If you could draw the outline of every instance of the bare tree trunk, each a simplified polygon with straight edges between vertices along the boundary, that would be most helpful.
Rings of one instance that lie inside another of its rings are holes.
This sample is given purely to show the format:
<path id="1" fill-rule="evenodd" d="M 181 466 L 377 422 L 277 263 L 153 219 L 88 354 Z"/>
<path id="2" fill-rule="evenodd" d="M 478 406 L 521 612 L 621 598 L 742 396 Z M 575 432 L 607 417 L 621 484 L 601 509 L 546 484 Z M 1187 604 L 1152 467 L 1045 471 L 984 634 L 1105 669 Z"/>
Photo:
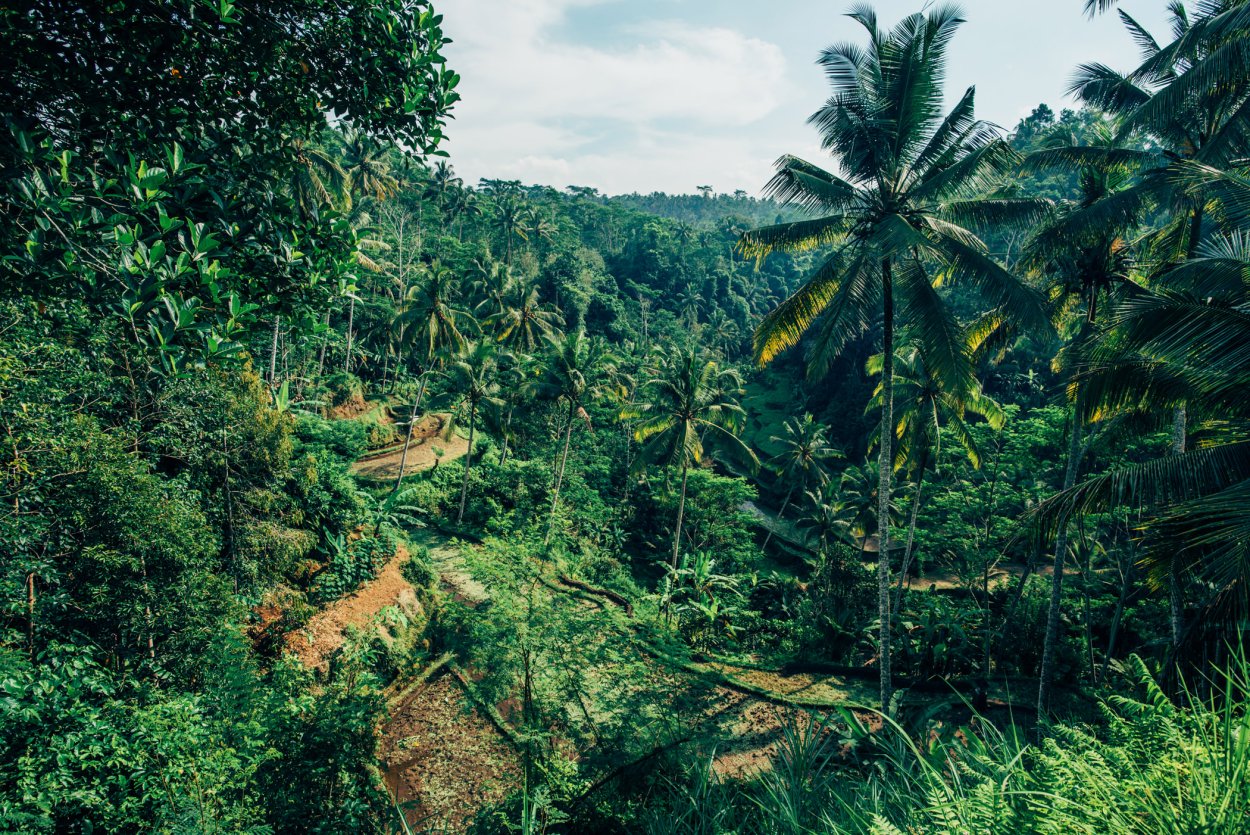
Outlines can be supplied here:
<path id="1" fill-rule="evenodd" d="M 271 388 L 276 386 L 277 361 L 279 334 L 281 316 L 279 314 L 274 317 L 272 332 L 270 355 L 269 361 L 268 382 Z"/>
<path id="2" fill-rule="evenodd" d="M 916 489 L 910 513 L 909 524 L 905 548 L 896 591 L 894 605 L 894 611 L 900 610 L 904 589 L 911 563 L 919 508 L 921 503 L 923 482 L 927 461 L 927 457 L 922 460 L 916 481 Z"/>
<path id="3" fill-rule="evenodd" d="M 664 607 L 664 614 L 666 623 L 670 622 L 671 610 L 672 583 L 678 568 L 682 527 L 684 519 L 684 508 L 687 492 L 688 464 L 683 463 L 681 484 L 678 510 L 674 532 L 674 542 L 671 563 L 672 570 L 667 580 L 668 592 L 665 596 Z"/>
<path id="4" fill-rule="evenodd" d="M 684 518 L 684 508 L 687 492 L 688 464 L 683 463 L 679 503 L 674 534 L 674 543 L 671 567 L 676 571 L 678 567 L 682 529 Z"/>
<path id="5" fill-rule="evenodd" d="M 1063 574 L 1067 548 L 1067 524 L 1057 531 L 1056 539 L 1051 592 L 1039 680 L 1037 710 L 1039 719 L 1045 715 L 1050 694 L 1060 630 Z M 1063 488 L 1066 492 L 1074 487 L 1081 456 L 1081 428 L 1082 396 L 1079 388 L 1072 411 L 1069 444 Z"/>
<path id="6" fill-rule="evenodd" d="M 28 590 L 28 648 L 32 661 L 36 658 L 35 645 L 35 623 L 36 597 L 36 572 L 33 570 L 29 572 L 27 580 Z"/>
<path id="7" fill-rule="evenodd" d="M 427 378 L 423 373 L 420 381 L 417 395 L 413 403 L 405 437 L 399 470 L 393 492 L 399 492 L 405 473 L 407 457 L 418 412 L 425 389 Z"/>
<path id="8" fill-rule="evenodd" d="M 1120 589 L 1109 635 L 1107 651 L 1099 678 L 1105 681 L 1111 662 L 1113 658 L 1122 617 L 1128 600 L 1132 567 L 1131 561 L 1127 566 L 1122 564 Z"/>
<path id="9" fill-rule="evenodd" d="M 550 542 L 555 516 L 570 445 L 572 427 L 575 417 L 574 404 L 570 403 L 570 408 L 567 418 L 562 451 L 557 470 L 553 492 L 548 531 L 545 540 L 545 545 Z"/>
<path id="10" fill-rule="evenodd" d="M 344 362 L 344 373 L 351 373 L 351 357 L 353 345 L 354 300 L 352 297 L 349 301 L 349 315 L 346 332 L 346 348 Z"/>
<path id="11" fill-rule="evenodd" d="M 324 319 L 324 324 L 327 332 L 323 334 L 318 356 L 317 373 L 317 382 L 320 384 L 324 371 L 324 365 L 328 340 L 330 320 L 330 310 L 327 309 Z"/>
<path id="12" fill-rule="evenodd" d="M 1173 658 L 1179 650 L 1184 630 L 1184 603 L 1183 594 L 1174 559 L 1169 568 L 1169 601 Z M 1187 410 L 1183 404 L 1174 408 L 1173 422 L 1172 455 L 1179 455 L 1185 453 L 1187 436 Z"/>
<path id="13" fill-rule="evenodd" d="M 778 524 L 782 521 L 785 512 L 788 507 L 794 492 L 797 488 L 797 485 L 791 487 L 787 493 L 779 510 L 777 516 Z M 762 546 L 762 549 L 766 549 L 773 536 L 774 530 L 770 529 Z"/>
<path id="14" fill-rule="evenodd" d="M 466 506 L 468 484 L 472 463 L 473 448 L 475 429 L 475 413 L 476 407 L 474 403 L 470 408 L 469 422 L 470 426 L 468 442 L 465 458 L 465 468 L 462 485 L 459 508 L 456 523 L 461 523 Z"/>
<path id="15" fill-rule="evenodd" d="M 503 445 L 499 465 L 501 468 L 506 462 L 510 453 L 510 442 L 511 426 L 514 409 L 514 405 L 510 404 L 508 410 L 505 420 L 503 432 Z"/>
<path id="16" fill-rule="evenodd" d="M 878 562 L 877 569 L 879 628 L 880 699 L 882 712 L 889 716 L 892 693 L 892 632 L 891 627 L 889 555 L 890 551 L 889 518 L 893 456 L 892 442 L 893 438 L 893 317 L 892 276 L 890 259 L 882 259 L 883 329 L 882 406 L 880 438 L 878 501 Z"/>

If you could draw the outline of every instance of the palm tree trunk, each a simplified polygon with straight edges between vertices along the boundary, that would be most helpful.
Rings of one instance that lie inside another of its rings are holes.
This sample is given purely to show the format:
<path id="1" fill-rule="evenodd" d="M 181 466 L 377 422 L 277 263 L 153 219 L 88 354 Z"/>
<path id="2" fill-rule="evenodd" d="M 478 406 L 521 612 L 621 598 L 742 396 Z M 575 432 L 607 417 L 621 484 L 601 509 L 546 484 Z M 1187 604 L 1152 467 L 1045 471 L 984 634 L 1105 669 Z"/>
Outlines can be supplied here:
<path id="1" fill-rule="evenodd" d="M 895 596 L 894 610 L 900 610 L 905 582 L 910 568 L 919 508 L 921 504 L 923 481 L 927 464 L 927 454 L 922 458 L 916 481 L 916 490 L 911 509 L 906 543 Z"/>
<path id="2" fill-rule="evenodd" d="M 788 507 L 793 494 L 797 488 L 797 484 L 789 489 L 778 512 L 777 519 L 779 523 L 782 521 L 785 512 Z M 762 550 L 766 549 L 773 536 L 774 530 L 770 529 L 762 546 Z"/>
<path id="3" fill-rule="evenodd" d="M 889 513 L 891 494 L 893 424 L 893 319 L 892 276 L 890 259 L 882 259 L 883 326 L 882 409 L 880 432 L 879 478 L 878 493 L 878 554 L 877 577 L 878 584 L 880 691 L 881 711 L 889 716 L 892 691 L 892 633 L 890 619 Z"/>
<path id="4" fill-rule="evenodd" d="M 427 377 L 422 375 L 417 395 L 413 403 L 405 437 L 399 470 L 393 492 L 399 492 L 405 473 L 407 456 L 420 404 L 426 387 Z"/>
<path id="5" fill-rule="evenodd" d="M 327 309 L 324 319 L 324 323 L 326 330 L 322 337 L 318 355 L 317 374 L 317 383 L 320 384 L 324 370 L 324 366 L 330 321 L 330 310 Z"/>
<path id="6" fill-rule="evenodd" d="M 679 503 L 674 534 L 674 543 L 672 559 L 672 569 L 677 571 L 682 529 L 684 518 L 684 508 L 687 492 L 688 464 L 683 463 Z"/>
<path id="7" fill-rule="evenodd" d="M 1130 582 L 1132 567 L 1131 561 L 1127 566 L 1122 568 L 1120 589 L 1114 614 L 1109 633 L 1107 652 L 1099 679 L 1106 680 L 1117 643 L 1118 633 L 1129 596 Z"/>
<path id="8" fill-rule="evenodd" d="M 553 524 L 569 450 L 571 435 L 571 431 L 575 417 L 574 404 L 570 403 L 570 408 L 567 418 L 562 451 L 557 470 L 552 499 L 548 530 L 545 540 L 545 544 L 549 543 L 551 536 Z"/>
<path id="9" fill-rule="evenodd" d="M 280 314 L 274 316 L 272 332 L 270 355 L 269 359 L 268 382 L 271 387 L 276 387 L 277 356 L 278 352 L 279 331 L 281 318 Z"/>
<path id="10" fill-rule="evenodd" d="M 1037 711 L 1039 719 L 1044 716 L 1049 699 L 1053 675 L 1060 629 L 1063 577 L 1067 546 L 1067 524 L 1057 531 L 1056 539 L 1051 592 L 1039 680 Z M 1069 444 L 1063 490 L 1068 491 L 1074 486 L 1081 456 L 1081 433 L 1082 392 L 1078 389 L 1072 412 Z"/>
<path id="11" fill-rule="evenodd" d="M 469 422 L 470 428 L 467 448 L 465 458 L 465 468 L 462 485 L 459 508 L 456 523 L 460 525 L 466 508 L 467 490 L 472 463 L 473 448 L 475 429 L 475 416 L 476 404 L 470 406 Z"/>
<path id="12" fill-rule="evenodd" d="M 1179 650 L 1184 630 L 1184 603 L 1182 591 L 1174 560 L 1169 568 L 1169 599 L 1172 651 L 1174 659 Z M 1184 454 L 1186 447 L 1187 421 L 1187 410 L 1184 404 L 1175 407 L 1173 417 L 1172 455 Z"/>
<path id="13" fill-rule="evenodd" d="M 351 365 L 351 357 L 353 338 L 354 298 L 349 299 L 349 315 L 346 332 L 346 349 L 344 363 L 344 373 L 350 373 Z"/>
<path id="14" fill-rule="evenodd" d="M 505 419 L 503 430 L 503 444 L 499 464 L 500 468 L 505 464 L 509 456 L 510 448 L 509 437 L 510 439 L 510 430 L 513 414 L 513 407 L 510 405 Z"/>

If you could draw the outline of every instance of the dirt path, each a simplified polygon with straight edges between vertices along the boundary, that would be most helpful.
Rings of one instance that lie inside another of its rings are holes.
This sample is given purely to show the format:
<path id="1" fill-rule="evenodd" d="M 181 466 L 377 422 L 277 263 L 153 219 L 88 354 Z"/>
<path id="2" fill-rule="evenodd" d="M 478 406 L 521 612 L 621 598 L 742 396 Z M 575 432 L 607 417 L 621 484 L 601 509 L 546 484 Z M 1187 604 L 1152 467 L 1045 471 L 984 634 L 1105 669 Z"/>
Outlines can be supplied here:
<path id="1" fill-rule="evenodd" d="M 410 557 L 407 548 L 401 543 L 393 556 L 383 567 L 376 577 L 352 594 L 334 601 L 311 618 L 304 628 L 288 633 L 285 638 L 288 649 L 310 668 L 325 669 L 329 659 L 343 643 L 349 628 L 363 628 L 373 621 L 384 608 L 394 605 L 413 612 L 420 608 L 414 589 L 402 576 L 401 567 Z"/>
<path id="2" fill-rule="evenodd" d="M 404 468 L 406 475 L 432 468 L 435 464 L 454 460 L 464 455 L 468 448 L 468 440 L 455 433 L 448 439 L 441 436 L 445 418 L 441 415 L 429 414 L 420 419 L 414 429 Z M 352 473 L 365 478 L 382 481 L 393 480 L 398 477 L 403 451 L 402 444 L 362 458 L 352 466 Z M 441 455 L 436 454 L 436 449 L 441 451 Z"/>

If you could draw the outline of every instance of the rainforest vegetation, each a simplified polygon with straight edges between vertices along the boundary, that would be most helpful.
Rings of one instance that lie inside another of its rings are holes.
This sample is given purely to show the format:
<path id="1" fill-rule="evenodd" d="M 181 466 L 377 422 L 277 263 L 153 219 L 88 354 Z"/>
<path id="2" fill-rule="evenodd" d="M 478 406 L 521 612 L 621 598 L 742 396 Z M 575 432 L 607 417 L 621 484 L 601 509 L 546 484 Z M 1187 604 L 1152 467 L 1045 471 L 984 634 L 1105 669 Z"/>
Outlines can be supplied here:
<path id="1" fill-rule="evenodd" d="M 426 0 L 125 0 L 103 5 L 36 0 L 0 7 L 0 559 L 0 831 L 16 833 L 1243 833 L 1250 830 L 1250 662 L 1242 642 L 1250 596 L 1250 2 L 1171 2 L 1171 31 L 1149 32 L 1108 0 L 1089 0 L 1090 15 L 1117 14 L 1142 53 L 1137 67 L 1073 67 L 1075 110 L 1039 106 L 1010 131 L 977 120 L 974 93 L 946 89 L 963 13 L 940 3 L 892 23 L 855 6 L 856 37 L 819 55 L 831 94 L 810 117 L 828 158 L 782 157 L 762 192 L 606 195 L 590 187 L 462 180 L 441 147 L 459 96 L 441 16 Z"/>

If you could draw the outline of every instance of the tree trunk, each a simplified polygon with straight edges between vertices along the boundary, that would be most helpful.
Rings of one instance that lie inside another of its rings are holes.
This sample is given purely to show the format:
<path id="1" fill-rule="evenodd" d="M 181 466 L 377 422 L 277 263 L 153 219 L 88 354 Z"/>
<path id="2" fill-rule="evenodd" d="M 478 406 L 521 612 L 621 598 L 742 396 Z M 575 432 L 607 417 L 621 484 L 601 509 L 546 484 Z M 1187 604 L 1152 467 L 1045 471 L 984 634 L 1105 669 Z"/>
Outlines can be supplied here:
<path id="1" fill-rule="evenodd" d="M 346 331 L 346 347 L 344 363 L 344 373 L 350 373 L 351 369 L 351 356 L 353 344 L 354 301 L 354 298 L 349 299 L 349 314 Z"/>
<path id="2" fill-rule="evenodd" d="M 890 602 L 889 529 L 889 517 L 893 455 L 893 330 L 894 303 L 892 296 L 892 276 L 890 259 L 882 259 L 883 326 L 882 409 L 880 432 L 878 503 L 878 559 L 877 572 L 879 623 L 880 700 L 882 713 L 889 715 L 892 692 L 892 639 Z"/>
<path id="3" fill-rule="evenodd" d="M 787 493 L 779 510 L 777 516 L 778 524 L 782 521 L 784 514 L 798 485 L 791 487 Z M 766 549 L 773 536 L 774 531 L 770 529 L 762 546 L 762 550 Z"/>
<path id="4" fill-rule="evenodd" d="M 425 389 L 427 378 L 423 373 L 420 381 L 417 395 L 413 403 L 407 428 L 399 470 L 393 492 L 399 492 L 405 474 L 406 462 L 416 418 Z"/>
<path id="5" fill-rule="evenodd" d="M 317 382 L 320 384 L 324 371 L 324 367 L 326 351 L 329 336 L 330 312 L 327 308 L 324 319 L 324 323 L 326 331 L 322 336 L 321 344 L 319 349 L 317 369 Z"/>
<path id="6" fill-rule="evenodd" d="M 474 403 L 470 409 L 469 421 L 470 425 L 468 444 L 465 457 L 465 468 L 462 485 L 459 508 L 456 523 L 460 525 L 466 508 L 467 490 L 472 462 L 473 448 L 475 429 L 475 415 L 476 407 Z"/>
<path id="7" fill-rule="evenodd" d="M 1045 715 L 1050 694 L 1060 630 L 1063 577 L 1067 546 L 1067 525 L 1063 524 L 1058 531 L 1056 537 L 1052 584 L 1039 680 L 1037 711 L 1039 719 Z M 1081 427 L 1082 395 L 1078 389 L 1072 412 L 1069 444 L 1063 490 L 1068 491 L 1074 486 L 1081 456 Z"/>
<path id="8" fill-rule="evenodd" d="M 895 597 L 894 610 L 899 610 L 901 606 L 904 587 L 910 567 L 919 508 L 921 503 L 923 481 L 927 464 L 927 452 L 921 461 L 921 465 L 916 478 L 916 489 L 910 513 L 909 524 L 904 554 L 900 571 Z"/>
<path id="9" fill-rule="evenodd" d="M 545 544 L 549 543 L 551 536 L 555 515 L 568 455 L 571 437 L 571 432 L 576 413 L 574 408 L 576 404 L 570 403 L 569 412 L 567 418 L 562 451 L 557 470 L 552 499 L 548 530 L 545 540 Z"/>
<path id="10" fill-rule="evenodd" d="M 500 456 L 499 465 L 502 468 L 505 464 L 509 456 L 510 450 L 510 429 L 514 407 L 510 406 L 505 418 L 502 435 L 502 447 Z"/>
<path id="11" fill-rule="evenodd" d="M 684 508 L 687 492 L 688 464 L 683 463 L 679 503 L 674 534 L 674 543 L 672 559 L 672 567 L 675 572 L 678 568 L 678 564 L 682 527 L 684 519 Z"/>
<path id="12" fill-rule="evenodd" d="M 35 643 L 35 627 L 36 595 L 36 572 L 33 570 L 29 572 L 27 580 L 28 590 L 28 649 L 32 661 L 36 658 Z"/>
<path id="13" fill-rule="evenodd" d="M 674 534 L 674 543 L 671 561 L 671 571 L 666 582 L 669 592 L 665 595 L 664 614 L 666 624 L 671 623 L 671 607 L 672 585 L 678 566 L 682 526 L 684 519 L 684 508 L 687 490 L 688 464 L 683 463 L 679 502 Z"/>
<path id="14" fill-rule="evenodd" d="M 1107 676 L 1111 662 L 1114 656 L 1118 633 L 1129 595 L 1132 566 L 1131 560 L 1127 565 L 1122 564 L 1120 589 L 1115 610 L 1109 632 L 1107 652 L 1099 679 L 1104 681 Z"/>
<path id="15" fill-rule="evenodd" d="M 1172 651 L 1174 659 L 1179 650 L 1184 630 L 1184 603 L 1183 594 L 1174 559 L 1169 568 L 1169 599 Z M 1182 455 L 1186 449 L 1187 421 L 1187 412 L 1184 404 L 1174 408 L 1173 422 L 1172 455 Z"/>
<path id="16" fill-rule="evenodd" d="M 281 319 L 280 313 L 274 317 L 269 361 L 268 378 L 268 382 L 271 388 L 276 386 L 277 359 L 280 323 Z"/>

